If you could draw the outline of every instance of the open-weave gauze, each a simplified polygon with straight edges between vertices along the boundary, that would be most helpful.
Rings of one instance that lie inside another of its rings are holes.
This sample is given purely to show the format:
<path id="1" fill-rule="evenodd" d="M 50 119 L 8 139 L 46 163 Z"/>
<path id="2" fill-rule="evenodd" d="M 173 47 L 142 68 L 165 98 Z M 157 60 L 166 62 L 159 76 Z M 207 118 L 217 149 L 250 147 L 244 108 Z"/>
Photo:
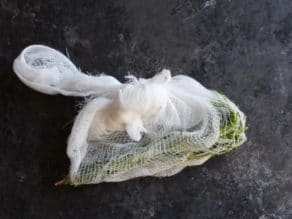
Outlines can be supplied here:
<path id="1" fill-rule="evenodd" d="M 71 161 L 70 172 L 65 181 L 74 185 L 126 180 L 137 177 L 146 176 L 169 176 L 177 173 L 187 166 L 199 165 L 207 161 L 210 157 L 228 152 L 240 146 L 246 139 L 245 130 L 245 117 L 238 107 L 223 95 L 207 89 L 195 80 L 183 75 L 178 75 L 171 78 L 170 73 L 164 71 L 150 79 L 137 79 L 133 76 L 131 81 L 123 84 L 114 78 L 106 75 L 94 76 L 84 74 L 65 56 L 61 53 L 48 47 L 40 45 L 33 45 L 24 49 L 14 63 L 14 70 L 19 78 L 29 87 L 46 94 L 59 94 L 75 96 L 91 96 L 80 111 L 75 120 L 68 142 L 67 153 Z M 107 130 L 101 135 L 97 135 L 100 131 L 103 115 L 108 111 L 115 101 L 120 102 L 124 110 L 132 111 L 138 109 L 143 113 L 137 117 L 135 125 L 146 132 L 136 134 L 130 123 L 125 129 L 121 128 L 117 130 Z M 145 104 L 145 113 L 143 108 Z"/>

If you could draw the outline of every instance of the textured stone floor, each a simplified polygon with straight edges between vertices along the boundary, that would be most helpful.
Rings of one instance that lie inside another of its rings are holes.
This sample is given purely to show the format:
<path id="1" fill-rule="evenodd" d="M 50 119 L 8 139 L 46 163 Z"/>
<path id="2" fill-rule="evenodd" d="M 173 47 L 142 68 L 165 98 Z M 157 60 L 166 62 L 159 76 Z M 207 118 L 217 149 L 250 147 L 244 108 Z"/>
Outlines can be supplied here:
<path id="1" fill-rule="evenodd" d="M 159 0 L 58 1 L 54 0 L 41 1 L 25 0 L 0 0 L 0 197 L 0 218 L 155 218 L 159 219 L 186 218 L 256 218 L 264 219 L 277 218 L 292 218 L 292 117 L 291 113 L 292 103 L 292 0 Z M 124 75 L 130 72 L 138 76 L 148 77 L 165 67 L 171 68 L 173 74 L 185 73 L 192 76 L 209 88 L 223 92 L 240 106 L 247 115 L 249 129 L 247 142 L 236 152 L 212 159 L 200 167 L 187 168 L 176 176 L 160 179 L 150 177 L 132 180 L 127 182 L 102 184 L 96 186 L 68 187 L 54 187 L 54 182 L 66 175 L 69 165 L 65 152 L 66 148 L 66 140 L 71 128 L 74 117 L 78 111 L 77 103 L 83 99 L 58 96 L 48 96 L 34 91 L 23 85 L 12 72 L 11 66 L 14 59 L 25 46 L 38 43 L 48 45 L 70 55 L 71 59 L 83 70 L 95 74 L 104 72 L 122 79 Z"/>

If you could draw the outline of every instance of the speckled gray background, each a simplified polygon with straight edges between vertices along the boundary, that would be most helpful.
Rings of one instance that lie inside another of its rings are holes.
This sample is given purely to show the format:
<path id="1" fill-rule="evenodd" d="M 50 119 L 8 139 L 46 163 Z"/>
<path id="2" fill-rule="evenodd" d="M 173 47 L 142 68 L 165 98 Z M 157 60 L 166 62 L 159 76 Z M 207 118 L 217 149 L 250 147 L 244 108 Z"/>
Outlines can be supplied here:
<path id="1" fill-rule="evenodd" d="M 120 0 L 92 1 L 22 0 L 0 0 L 0 186 L 0 218 L 147 218 L 167 219 L 178 218 L 258 218 L 262 219 L 279 218 L 292 218 L 292 150 L 291 146 L 292 134 L 291 98 L 292 82 L 292 0 L 286 0 Z M 208 87 L 223 92 L 240 106 L 248 118 L 248 140 L 239 150 L 227 155 L 214 158 L 201 167 L 187 168 L 176 176 L 160 179 L 148 177 L 115 184 L 111 183 L 94 186 L 70 187 L 54 187 L 53 183 L 67 174 L 69 163 L 65 153 L 67 137 L 78 109 L 76 105 L 81 99 L 59 96 L 49 96 L 38 93 L 23 85 L 13 73 L 11 67 L 13 60 L 25 46 L 36 43 L 46 44 L 69 54 L 74 63 L 84 71 L 95 73 L 105 72 L 121 79 L 128 72 L 145 77 L 151 76 L 165 66 L 170 68 L 174 74 L 183 73 L 191 75 Z"/>

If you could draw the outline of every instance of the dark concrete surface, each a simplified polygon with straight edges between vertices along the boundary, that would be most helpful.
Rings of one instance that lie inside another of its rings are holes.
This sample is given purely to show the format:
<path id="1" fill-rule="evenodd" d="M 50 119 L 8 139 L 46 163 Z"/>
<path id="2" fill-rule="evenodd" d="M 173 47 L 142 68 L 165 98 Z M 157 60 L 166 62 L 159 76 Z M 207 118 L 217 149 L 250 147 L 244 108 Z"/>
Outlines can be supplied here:
<path id="1" fill-rule="evenodd" d="M 0 218 L 157 218 L 161 219 L 182 218 L 252 218 L 266 219 L 275 218 L 292 218 L 292 150 L 291 146 L 292 134 L 291 96 L 292 84 L 292 0 L 286 0 L 146 0 L 66 1 L 48 0 L 0 0 L 0 197 Z M 247 115 L 249 129 L 247 142 L 238 150 L 230 154 L 214 158 L 201 167 L 187 168 L 182 172 L 172 177 L 160 179 L 148 177 L 120 183 L 110 183 L 90 186 L 72 187 L 54 187 L 54 182 L 66 175 L 69 165 L 65 152 L 67 135 L 69 135 L 73 120 L 78 111 L 77 103 L 83 99 L 55 96 L 49 96 L 33 91 L 21 83 L 13 73 L 11 67 L 13 60 L 26 45 L 42 43 L 68 53 L 75 64 L 85 71 L 95 73 L 105 72 L 121 79 L 128 72 L 145 77 L 151 76 L 165 66 L 170 68 L 174 74 L 183 73 L 191 75 L 208 87 L 223 92 L 240 106 Z"/>

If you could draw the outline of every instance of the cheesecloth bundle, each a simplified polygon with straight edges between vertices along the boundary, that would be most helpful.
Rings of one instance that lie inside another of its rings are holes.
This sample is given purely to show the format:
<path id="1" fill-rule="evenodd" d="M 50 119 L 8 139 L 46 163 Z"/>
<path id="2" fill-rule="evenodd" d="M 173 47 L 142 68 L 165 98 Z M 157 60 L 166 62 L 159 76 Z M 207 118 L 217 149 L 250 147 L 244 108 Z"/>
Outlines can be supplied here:
<path id="1" fill-rule="evenodd" d="M 207 89 L 194 79 L 184 75 L 171 76 L 170 71 L 165 69 L 149 79 L 138 79 L 133 76 L 128 76 L 128 82 L 123 84 L 113 77 L 105 75 L 93 76 L 84 74 L 63 54 L 51 48 L 40 45 L 33 45 L 24 49 L 15 60 L 13 67 L 15 72 L 23 83 L 36 90 L 48 94 L 58 94 L 89 97 L 77 116 L 68 140 L 67 153 L 71 162 L 69 174 L 62 182 L 75 185 L 128 180 L 132 178 L 146 176 L 170 176 L 177 173 L 187 166 L 199 165 L 207 161 L 210 157 L 228 152 L 240 146 L 246 139 L 245 130 L 245 117 L 238 107 L 222 94 Z"/>

